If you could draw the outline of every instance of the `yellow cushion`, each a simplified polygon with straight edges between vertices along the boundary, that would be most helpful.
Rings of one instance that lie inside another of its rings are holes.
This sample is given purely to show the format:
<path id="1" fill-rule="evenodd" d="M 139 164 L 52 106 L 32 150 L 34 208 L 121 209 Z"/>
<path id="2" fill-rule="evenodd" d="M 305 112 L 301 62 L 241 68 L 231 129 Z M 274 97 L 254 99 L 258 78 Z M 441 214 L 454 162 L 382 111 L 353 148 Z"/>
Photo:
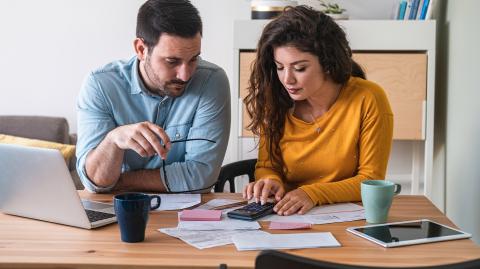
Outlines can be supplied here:
<path id="1" fill-rule="evenodd" d="M 60 151 L 64 158 L 67 163 L 68 163 L 70 159 L 74 156 L 75 152 L 75 146 L 42 140 L 32 139 L 1 134 L 0 135 L 0 143 L 9 144 L 14 144 L 18 145 L 36 147 L 43 148 L 56 149 Z"/>

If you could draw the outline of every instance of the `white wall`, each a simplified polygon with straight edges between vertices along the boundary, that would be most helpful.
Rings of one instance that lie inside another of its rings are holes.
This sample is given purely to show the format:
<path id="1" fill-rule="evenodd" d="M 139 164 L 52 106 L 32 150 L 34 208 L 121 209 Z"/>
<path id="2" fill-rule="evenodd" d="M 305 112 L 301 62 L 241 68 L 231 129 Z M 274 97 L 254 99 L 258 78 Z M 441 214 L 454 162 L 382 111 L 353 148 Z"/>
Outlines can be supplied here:
<path id="1" fill-rule="evenodd" d="M 94 0 L 26 0 L 22 1 L 0 1 L 0 50 L 2 54 L 0 62 L 0 115 L 46 115 L 67 117 L 72 131 L 76 132 L 76 119 L 75 102 L 82 81 L 88 71 L 117 58 L 126 58 L 133 55 L 133 40 L 135 36 L 136 13 L 143 0 L 131 0 L 127 1 L 107 0 L 98 1 Z"/>
<path id="2" fill-rule="evenodd" d="M 113 60 L 127 58 L 133 55 L 132 41 L 135 36 L 136 14 L 143 0 L 118 1 L 114 0 L 35 0 L 13 1 L 1 0 L 0 5 L 0 29 L 2 58 L 0 62 L 0 115 L 45 115 L 66 117 L 70 124 L 72 133 L 76 131 L 76 118 L 75 105 L 77 94 L 83 79 L 90 70 Z M 250 0 L 192 0 L 199 9 L 204 21 L 203 57 L 222 66 L 231 79 L 233 66 L 233 21 L 237 19 L 248 19 L 250 15 Z M 352 18 L 389 18 L 392 1 L 374 0 L 350 1 L 343 0 L 344 5 L 350 12 Z M 304 1 L 299 2 L 317 4 L 318 1 Z"/>
<path id="3" fill-rule="evenodd" d="M 447 64 L 446 123 L 446 213 L 459 227 L 474 234 L 474 240 L 480 244 L 480 120 L 480 91 L 478 79 L 480 58 L 480 33 L 478 29 L 480 18 L 478 14 L 480 7 L 480 0 L 464 0 L 462 1 L 447 1 L 446 26 L 441 30 L 446 31 L 446 40 L 448 44 L 446 59 Z"/>

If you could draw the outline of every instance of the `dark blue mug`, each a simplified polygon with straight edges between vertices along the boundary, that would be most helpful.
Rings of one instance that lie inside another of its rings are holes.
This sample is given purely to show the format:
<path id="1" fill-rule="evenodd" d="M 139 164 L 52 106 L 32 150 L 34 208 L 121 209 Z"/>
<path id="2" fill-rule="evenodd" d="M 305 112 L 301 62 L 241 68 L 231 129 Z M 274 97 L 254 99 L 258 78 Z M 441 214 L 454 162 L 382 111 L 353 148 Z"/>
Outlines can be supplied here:
<path id="1" fill-rule="evenodd" d="M 122 241 L 131 243 L 144 241 L 145 235 L 145 231 L 148 219 L 149 211 L 159 208 L 161 201 L 160 195 L 149 195 L 141 193 L 124 193 L 114 196 L 114 206 L 115 212 L 120 229 Z M 156 199 L 156 203 L 152 207 L 152 201 Z"/>

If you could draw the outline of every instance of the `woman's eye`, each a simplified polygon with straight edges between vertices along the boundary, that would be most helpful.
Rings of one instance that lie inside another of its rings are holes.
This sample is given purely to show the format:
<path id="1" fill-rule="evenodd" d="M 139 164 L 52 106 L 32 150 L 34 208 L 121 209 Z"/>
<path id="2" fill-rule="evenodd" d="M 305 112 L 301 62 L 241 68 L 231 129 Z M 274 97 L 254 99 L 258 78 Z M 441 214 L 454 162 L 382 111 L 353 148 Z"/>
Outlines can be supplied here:
<path id="1" fill-rule="evenodd" d="M 306 67 L 296 67 L 293 69 L 297 72 L 302 72 L 306 70 Z"/>
<path id="2" fill-rule="evenodd" d="M 281 66 L 277 66 L 276 69 L 279 71 L 283 70 L 285 68 Z"/>

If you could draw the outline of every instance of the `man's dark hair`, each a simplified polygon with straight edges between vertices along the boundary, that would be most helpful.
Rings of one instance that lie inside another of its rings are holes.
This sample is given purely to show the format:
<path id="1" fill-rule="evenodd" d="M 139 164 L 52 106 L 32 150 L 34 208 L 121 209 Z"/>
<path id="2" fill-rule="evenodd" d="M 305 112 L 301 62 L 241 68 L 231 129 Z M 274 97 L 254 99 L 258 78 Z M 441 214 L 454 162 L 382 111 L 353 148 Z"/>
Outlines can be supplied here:
<path id="1" fill-rule="evenodd" d="M 193 37 L 198 33 L 202 34 L 202 22 L 198 10 L 187 0 L 148 0 L 140 7 L 137 18 L 136 37 L 142 39 L 148 48 L 152 48 L 157 44 L 161 34 L 165 33 L 185 38 L 189 38 Z"/>

